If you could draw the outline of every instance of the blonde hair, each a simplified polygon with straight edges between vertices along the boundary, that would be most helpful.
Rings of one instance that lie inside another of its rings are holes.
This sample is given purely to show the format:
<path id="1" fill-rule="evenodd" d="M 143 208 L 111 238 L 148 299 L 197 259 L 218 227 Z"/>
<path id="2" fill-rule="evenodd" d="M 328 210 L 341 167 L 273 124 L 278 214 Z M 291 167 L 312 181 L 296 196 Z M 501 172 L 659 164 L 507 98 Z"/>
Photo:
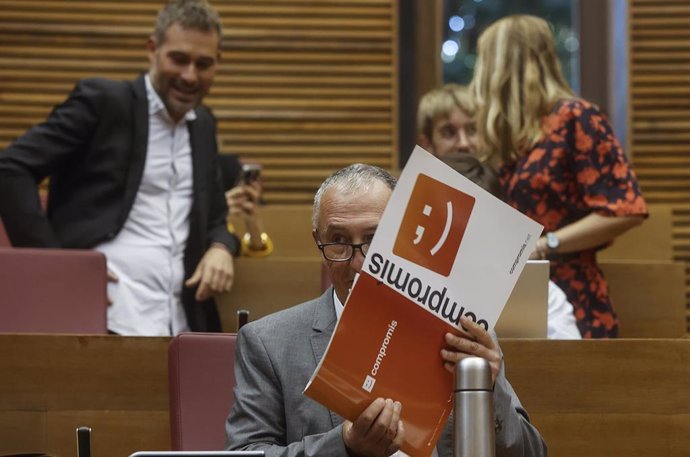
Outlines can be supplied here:
<path id="1" fill-rule="evenodd" d="M 524 15 L 513 15 L 495 22 L 482 33 L 478 42 L 478 57 L 470 89 L 475 98 L 478 107 L 476 119 L 480 149 L 492 157 L 498 156 L 507 161 L 515 160 L 536 144 L 542 135 L 542 120 L 553 108 L 559 100 L 576 98 L 562 74 L 551 30 L 547 22 L 539 17 Z"/>
<path id="2" fill-rule="evenodd" d="M 469 117 L 473 117 L 475 113 L 475 106 L 474 101 L 468 88 L 464 86 L 453 83 L 449 83 L 439 88 L 434 89 L 426 93 L 420 100 L 417 112 L 417 128 L 418 134 L 423 134 L 430 140 L 432 137 L 434 122 L 441 118 L 446 118 L 450 117 L 452 109 L 458 108 Z"/>

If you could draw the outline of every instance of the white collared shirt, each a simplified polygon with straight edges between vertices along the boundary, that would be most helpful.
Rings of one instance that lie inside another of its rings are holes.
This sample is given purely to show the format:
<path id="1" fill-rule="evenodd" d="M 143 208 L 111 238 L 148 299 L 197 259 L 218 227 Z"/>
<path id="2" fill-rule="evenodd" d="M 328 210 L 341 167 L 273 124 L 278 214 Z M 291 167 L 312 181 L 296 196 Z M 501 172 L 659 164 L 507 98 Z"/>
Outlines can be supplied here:
<path id="1" fill-rule="evenodd" d="M 168 336 L 189 330 L 181 299 L 184 276 L 183 260 L 189 231 L 189 219 L 193 195 L 193 172 L 190 139 L 187 122 L 196 119 L 194 111 L 190 111 L 178 122 L 173 121 L 152 85 L 149 75 L 145 75 L 145 80 L 149 110 L 148 141 L 144 171 L 134 202 L 124 226 L 113 240 L 102 243 L 94 248 L 106 254 L 109 269 L 118 276 L 118 282 L 108 284 L 108 295 L 112 302 L 108 310 L 108 329 L 123 335 Z"/>
<path id="2" fill-rule="evenodd" d="M 568 301 L 564 291 L 552 281 L 548 282 L 548 306 L 547 329 L 547 335 L 548 339 L 581 339 L 581 335 L 577 326 L 572 304 Z"/>
<path id="3" fill-rule="evenodd" d="M 333 290 L 333 297 L 336 315 L 337 319 L 339 320 L 342 313 L 344 309 L 344 305 L 340 301 L 336 293 L 334 288 Z M 398 451 L 389 457 L 409 457 L 407 454 L 401 451 Z M 430 457 L 438 457 L 438 453 L 435 447 Z"/>

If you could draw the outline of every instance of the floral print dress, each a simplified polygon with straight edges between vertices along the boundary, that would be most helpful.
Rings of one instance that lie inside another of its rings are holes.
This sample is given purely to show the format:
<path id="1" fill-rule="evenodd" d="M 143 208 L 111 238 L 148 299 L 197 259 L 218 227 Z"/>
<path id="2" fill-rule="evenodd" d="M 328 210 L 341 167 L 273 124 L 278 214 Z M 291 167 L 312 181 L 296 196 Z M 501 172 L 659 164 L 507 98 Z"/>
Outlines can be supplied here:
<path id="1" fill-rule="evenodd" d="M 543 119 L 544 136 L 527 154 L 516 161 L 503 163 L 499 170 L 502 194 L 506 201 L 514 207 L 543 225 L 545 232 L 554 231 L 593 213 L 605 216 L 647 215 L 647 209 L 634 174 L 607 120 L 594 105 L 582 100 L 565 100 L 558 103 L 549 115 Z M 572 253 L 551 255 L 551 279 L 563 289 L 573 306 L 578 327 L 584 338 L 605 338 L 618 336 L 618 319 L 610 300 L 606 281 L 596 262 L 596 251 L 606 246 Z"/>

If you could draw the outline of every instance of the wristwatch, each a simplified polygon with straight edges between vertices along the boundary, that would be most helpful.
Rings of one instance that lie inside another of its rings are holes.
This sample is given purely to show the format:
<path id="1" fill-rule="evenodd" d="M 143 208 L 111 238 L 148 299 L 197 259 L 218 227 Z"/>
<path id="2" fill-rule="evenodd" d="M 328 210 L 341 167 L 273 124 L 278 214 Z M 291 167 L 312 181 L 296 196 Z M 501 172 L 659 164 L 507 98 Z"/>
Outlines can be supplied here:
<path id="1" fill-rule="evenodd" d="M 560 240 L 557 235 L 553 232 L 547 232 L 545 235 L 546 241 L 546 245 L 551 252 L 555 252 L 555 251 L 560 245 Z"/>

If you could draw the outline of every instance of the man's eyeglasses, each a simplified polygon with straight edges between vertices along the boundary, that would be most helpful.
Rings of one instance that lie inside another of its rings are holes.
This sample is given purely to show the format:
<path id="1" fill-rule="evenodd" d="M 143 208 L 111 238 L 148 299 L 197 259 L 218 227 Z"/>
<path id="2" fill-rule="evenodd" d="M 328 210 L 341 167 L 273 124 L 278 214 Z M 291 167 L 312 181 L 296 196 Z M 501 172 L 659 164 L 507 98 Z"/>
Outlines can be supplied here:
<path id="1" fill-rule="evenodd" d="M 350 261 L 353 257 L 356 249 L 360 250 L 362 254 L 366 257 L 369 248 L 370 242 L 365 242 L 357 244 L 347 243 L 317 243 L 318 248 L 320 249 L 325 259 L 334 262 L 345 262 Z"/>

